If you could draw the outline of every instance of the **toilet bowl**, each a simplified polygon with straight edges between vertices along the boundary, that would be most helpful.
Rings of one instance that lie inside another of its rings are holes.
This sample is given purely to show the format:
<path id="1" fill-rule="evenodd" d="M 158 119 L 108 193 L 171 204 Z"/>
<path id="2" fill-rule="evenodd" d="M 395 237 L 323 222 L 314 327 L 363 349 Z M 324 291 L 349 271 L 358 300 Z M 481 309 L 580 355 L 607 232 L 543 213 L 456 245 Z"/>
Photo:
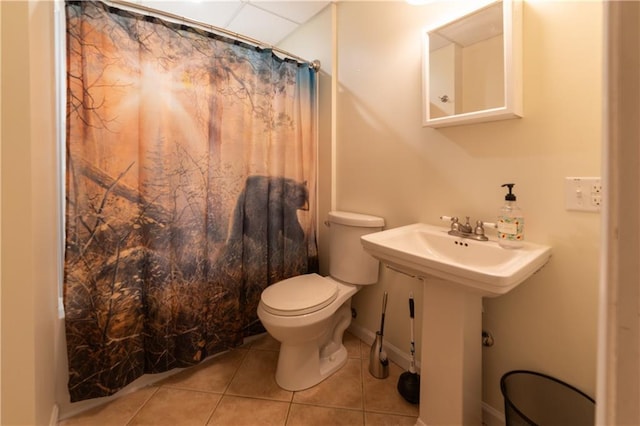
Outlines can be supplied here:
<path id="1" fill-rule="evenodd" d="M 296 391 L 311 387 L 321 382 L 343 366 L 347 360 L 347 351 L 342 342 L 343 335 L 351 321 L 351 298 L 362 286 L 376 284 L 378 277 L 379 262 L 364 251 L 360 241 L 362 235 L 381 230 L 385 221 L 379 217 L 347 212 L 329 212 L 330 277 L 323 277 L 317 274 L 306 274 L 281 281 L 266 288 L 262 293 L 257 312 L 262 324 L 270 335 L 281 343 L 276 373 L 276 383 L 285 390 Z"/>

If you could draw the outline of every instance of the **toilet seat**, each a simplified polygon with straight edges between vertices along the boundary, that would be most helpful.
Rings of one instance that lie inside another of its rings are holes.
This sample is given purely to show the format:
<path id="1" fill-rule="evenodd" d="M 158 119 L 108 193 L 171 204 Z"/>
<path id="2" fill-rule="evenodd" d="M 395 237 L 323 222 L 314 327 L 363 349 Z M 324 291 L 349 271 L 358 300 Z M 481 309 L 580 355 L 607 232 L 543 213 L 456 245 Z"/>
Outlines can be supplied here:
<path id="1" fill-rule="evenodd" d="M 294 277 L 281 281 L 268 287 L 262 292 L 261 297 L 262 304 L 265 310 L 271 314 L 285 316 L 294 316 L 308 314 L 319 310 L 329 305 L 337 298 L 338 292 L 338 287 L 336 282 L 327 278 L 322 277 L 317 274 L 308 274 Z"/>

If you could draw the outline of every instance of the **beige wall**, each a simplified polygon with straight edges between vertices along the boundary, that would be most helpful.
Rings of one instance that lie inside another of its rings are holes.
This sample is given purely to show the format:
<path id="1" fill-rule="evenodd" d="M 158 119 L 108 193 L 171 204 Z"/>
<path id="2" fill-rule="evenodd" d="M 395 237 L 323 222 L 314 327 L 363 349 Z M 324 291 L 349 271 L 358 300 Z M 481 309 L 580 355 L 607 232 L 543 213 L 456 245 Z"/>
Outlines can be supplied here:
<path id="1" fill-rule="evenodd" d="M 526 236 L 529 240 L 553 246 L 554 253 L 550 264 L 510 294 L 484 302 L 483 326 L 494 334 L 495 346 L 483 350 L 484 401 L 502 412 L 499 378 L 506 371 L 518 368 L 531 369 L 551 374 L 595 395 L 597 297 L 600 215 L 565 211 L 563 182 L 565 176 L 596 176 L 600 175 L 602 120 L 602 5 L 598 2 L 553 2 L 529 1 L 524 4 L 524 119 L 440 129 L 421 128 L 420 30 L 446 11 L 444 2 L 417 7 L 401 2 L 346 2 L 338 4 L 338 37 L 337 208 L 385 216 L 389 228 L 420 221 L 437 224 L 439 215 L 468 215 L 475 219 L 493 220 L 505 197 L 501 183 L 516 182 L 515 192 L 527 218 Z M 353 304 L 358 311 L 356 323 L 370 330 L 377 330 L 382 292 L 389 291 L 386 332 L 388 342 L 407 351 L 408 339 L 407 294 L 412 290 L 417 298 L 417 317 L 421 319 L 421 283 L 385 270 L 378 285 L 365 289 L 355 296 Z"/>
<path id="2" fill-rule="evenodd" d="M 2 117 L 2 97 L 0 94 L 0 188 L 2 188 Z M 0 244 L 0 331 L 2 331 L 2 244 Z M 0 336 L 0 424 L 2 421 L 2 339 Z M 2 241 L 2 192 L 0 189 L 0 241 Z M 2 8 L 0 5 L 0 46 L 2 46 Z M 0 83 L 2 80 L 2 66 L 0 66 Z M 1 57 L 0 59 L 0 64 L 2 64 Z M 1 87 L 0 92 L 1 94 Z"/>
<path id="3" fill-rule="evenodd" d="M 1 368 L 2 364 L 2 340 L 0 336 L 0 424 L 2 420 L 2 372 Z M 2 244 L 0 244 L 0 332 L 2 328 L 2 295 L 1 286 L 2 278 Z M 2 177 L 0 171 L 0 241 L 2 241 Z M 0 95 L 0 166 L 2 163 L 2 148 L 1 150 L 2 142 L 2 99 Z M 2 7 L 0 7 L 0 47 L 2 44 Z M 2 68 L 0 65 L 0 82 L 2 81 Z M 0 63 L 1 65 L 1 57 L 0 59 Z"/>
<path id="4" fill-rule="evenodd" d="M 54 117 L 53 54 L 53 2 L 2 2 L 2 50 L 2 180 L 2 239 L 1 340 L 2 384 L 1 400 L 3 425 L 48 425 L 54 409 L 54 347 L 57 294 L 57 250 L 58 210 L 56 187 L 56 159 Z"/>

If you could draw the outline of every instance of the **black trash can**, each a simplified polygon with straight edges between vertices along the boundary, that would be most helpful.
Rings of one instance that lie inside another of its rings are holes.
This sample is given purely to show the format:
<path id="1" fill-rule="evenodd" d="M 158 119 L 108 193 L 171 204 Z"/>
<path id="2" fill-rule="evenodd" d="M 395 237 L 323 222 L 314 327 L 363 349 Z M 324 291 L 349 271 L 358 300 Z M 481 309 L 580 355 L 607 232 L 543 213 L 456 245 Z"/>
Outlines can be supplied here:
<path id="1" fill-rule="evenodd" d="M 534 425 L 545 426 L 576 426 L 595 425 L 595 401 L 590 397 L 578 389 L 553 377 L 532 371 L 518 370 L 506 373 L 501 377 L 500 385 L 505 404 L 506 426 Z"/>

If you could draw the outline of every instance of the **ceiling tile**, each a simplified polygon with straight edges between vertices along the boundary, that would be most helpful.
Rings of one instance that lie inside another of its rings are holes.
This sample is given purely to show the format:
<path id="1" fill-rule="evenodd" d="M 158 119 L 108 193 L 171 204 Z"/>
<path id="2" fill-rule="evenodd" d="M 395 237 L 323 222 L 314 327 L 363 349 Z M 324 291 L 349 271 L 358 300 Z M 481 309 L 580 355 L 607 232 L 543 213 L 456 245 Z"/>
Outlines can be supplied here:
<path id="1" fill-rule="evenodd" d="M 142 0 L 140 3 L 144 6 L 168 12 L 172 14 L 187 18 L 210 25 L 223 28 L 227 26 L 243 6 L 242 2 L 238 0 L 234 1 L 217 1 L 213 2 L 207 1 L 175 1 L 153 0 Z"/>
<path id="2" fill-rule="evenodd" d="M 304 23 L 314 16 L 330 3 L 329 2 L 323 1 L 259 1 L 250 1 L 251 4 L 259 8 L 270 12 L 282 17 L 293 21 L 299 24 Z"/>
<path id="3" fill-rule="evenodd" d="M 276 45 L 297 28 L 299 24 L 303 24 L 327 6 L 331 2 L 312 0 L 276 1 L 266 0 L 182 0 L 132 0 L 143 6 L 162 11 L 181 17 L 217 27 L 245 36 L 252 38 L 268 45 Z"/>
<path id="4" fill-rule="evenodd" d="M 270 45 L 275 45 L 279 42 L 297 27 L 295 23 L 248 4 L 245 5 L 227 27 L 228 30 L 256 39 Z"/>

